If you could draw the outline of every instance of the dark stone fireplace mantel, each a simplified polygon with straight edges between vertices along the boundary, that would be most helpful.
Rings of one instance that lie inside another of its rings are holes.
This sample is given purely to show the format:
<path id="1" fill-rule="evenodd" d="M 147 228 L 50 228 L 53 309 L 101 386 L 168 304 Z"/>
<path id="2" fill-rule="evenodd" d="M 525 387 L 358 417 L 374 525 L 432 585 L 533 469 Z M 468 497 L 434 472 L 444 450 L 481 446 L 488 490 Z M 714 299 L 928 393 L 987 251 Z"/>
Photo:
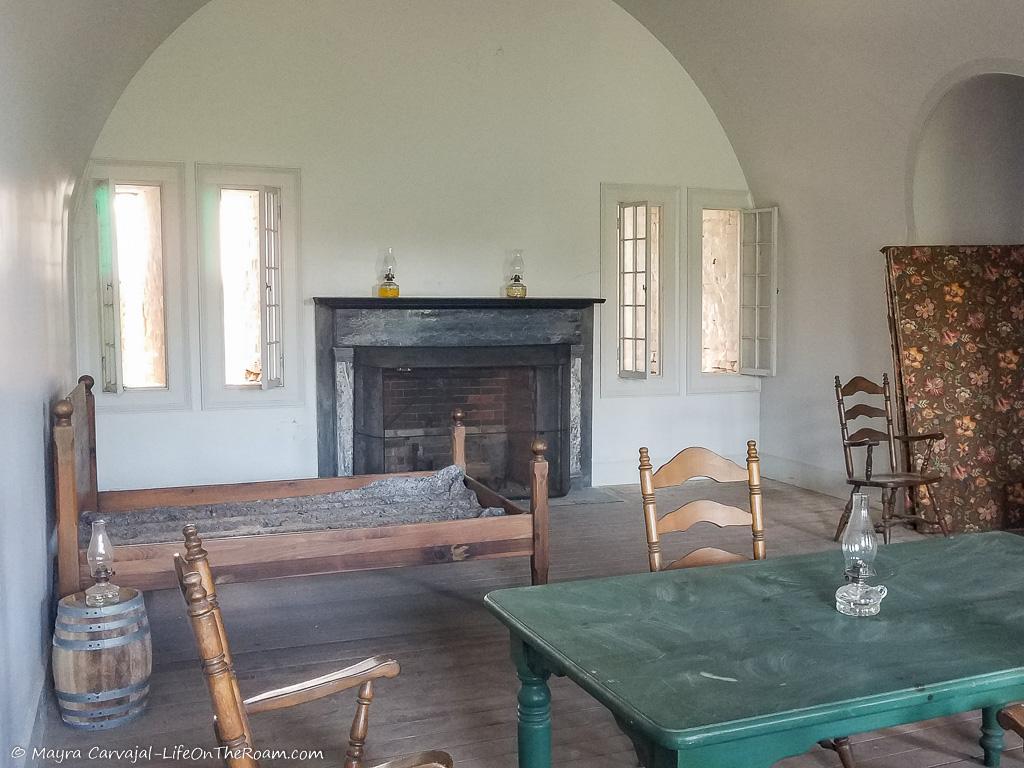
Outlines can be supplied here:
<path id="1" fill-rule="evenodd" d="M 389 299 L 370 297 L 315 297 L 313 300 L 316 305 L 332 308 L 357 309 L 501 309 L 505 310 L 528 309 L 584 309 L 596 304 L 604 303 L 605 299 L 601 298 L 530 298 L 520 299 L 477 297 L 449 298 L 445 297 L 401 297 Z"/>
<path id="2" fill-rule="evenodd" d="M 360 449 L 359 393 L 366 390 L 359 368 L 368 355 L 385 356 L 393 366 L 414 364 L 423 368 L 425 354 L 438 365 L 479 365 L 496 356 L 507 360 L 506 365 L 533 365 L 538 348 L 560 349 L 565 361 L 556 371 L 544 369 L 559 381 L 558 394 L 545 387 L 546 398 L 556 397 L 563 427 L 557 448 L 562 466 L 568 468 L 563 492 L 567 490 L 569 473 L 575 485 L 589 485 L 591 472 L 591 433 L 593 390 L 593 305 L 605 301 L 598 298 L 483 298 L 405 297 L 390 299 L 366 297 L 315 297 L 318 450 L 320 476 L 349 475 L 361 464 L 353 454 Z M 468 349 L 479 349 L 467 357 Z"/>

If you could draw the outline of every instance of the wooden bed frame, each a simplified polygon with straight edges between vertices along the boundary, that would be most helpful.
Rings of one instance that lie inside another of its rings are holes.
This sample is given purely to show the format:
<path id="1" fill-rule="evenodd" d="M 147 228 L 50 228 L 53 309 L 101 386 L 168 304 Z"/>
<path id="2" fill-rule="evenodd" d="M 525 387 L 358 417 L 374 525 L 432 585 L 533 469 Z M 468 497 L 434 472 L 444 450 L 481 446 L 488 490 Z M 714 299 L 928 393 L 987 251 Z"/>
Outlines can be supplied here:
<path id="1" fill-rule="evenodd" d="M 527 511 L 467 475 L 465 485 L 476 493 L 481 506 L 504 508 L 505 516 L 387 526 L 203 538 L 211 560 L 217 564 L 216 581 L 221 583 L 503 557 L 530 556 L 532 584 L 548 582 L 548 465 L 544 455 L 547 445 L 539 439 L 533 442 L 530 469 L 531 502 Z M 66 398 L 55 403 L 53 434 L 57 524 L 58 591 L 61 597 L 86 588 L 91 582 L 85 550 L 79 547 L 79 514 L 91 510 L 107 517 L 128 511 L 164 506 L 179 506 L 298 497 L 359 488 L 389 475 L 370 475 L 99 492 L 97 482 L 94 379 L 86 374 Z M 118 585 L 144 590 L 176 586 L 172 555 L 181 549 L 181 543 L 120 544 L 115 541 L 115 565 Z M 465 468 L 465 431 L 460 410 L 455 412 L 452 432 L 453 462 Z M 396 473 L 411 477 L 429 476 L 429 472 Z"/>

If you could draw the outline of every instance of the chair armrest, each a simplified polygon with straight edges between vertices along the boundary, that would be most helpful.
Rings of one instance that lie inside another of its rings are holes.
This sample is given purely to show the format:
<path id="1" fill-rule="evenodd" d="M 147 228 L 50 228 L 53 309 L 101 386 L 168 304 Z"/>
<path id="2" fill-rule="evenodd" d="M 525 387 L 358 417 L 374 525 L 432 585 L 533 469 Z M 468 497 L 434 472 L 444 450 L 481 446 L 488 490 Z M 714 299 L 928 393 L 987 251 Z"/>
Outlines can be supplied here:
<path id="1" fill-rule="evenodd" d="M 914 435 L 894 435 L 894 439 L 904 442 L 914 442 L 927 440 L 929 441 L 933 441 L 945 439 L 944 433 L 940 432 Z"/>
<path id="2" fill-rule="evenodd" d="M 844 442 L 845 445 L 851 447 L 876 447 L 880 445 L 879 440 L 873 440 L 865 437 L 864 439 L 853 441 L 848 440 Z"/>
<path id="3" fill-rule="evenodd" d="M 397 661 L 381 656 L 377 656 L 332 673 L 303 682 L 265 692 L 244 700 L 243 704 L 247 712 L 252 714 L 290 707 L 329 696 L 361 685 L 365 682 L 381 678 L 394 678 L 399 674 L 400 668 Z"/>

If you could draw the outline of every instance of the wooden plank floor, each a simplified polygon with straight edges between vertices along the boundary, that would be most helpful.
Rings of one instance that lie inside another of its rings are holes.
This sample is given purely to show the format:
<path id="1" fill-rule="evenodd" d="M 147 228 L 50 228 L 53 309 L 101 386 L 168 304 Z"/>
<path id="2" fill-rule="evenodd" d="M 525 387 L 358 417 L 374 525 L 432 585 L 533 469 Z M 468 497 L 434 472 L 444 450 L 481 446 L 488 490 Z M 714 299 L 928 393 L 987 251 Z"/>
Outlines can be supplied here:
<path id="1" fill-rule="evenodd" d="M 482 607 L 481 599 L 489 590 L 528 583 L 528 562 L 516 559 L 224 585 L 220 594 L 244 695 L 322 674 L 377 654 L 391 654 L 402 663 L 401 677 L 380 683 L 372 710 L 368 759 L 371 764 L 396 755 L 431 748 L 448 749 L 460 768 L 515 768 L 515 677 L 507 656 L 507 633 Z M 64 766 L 129 765 L 129 760 L 88 760 L 88 748 L 184 747 L 214 747 L 210 707 L 179 592 L 167 589 L 146 595 L 155 648 L 149 711 L 137 722 L 106 733 L 81 733 L 63 727 L 53 706 L 45 714 L 44 746 L 82 750 L 82 760 L 66 759 Z M 638 488 L 625 486 L 582 494 L 583 503 L 562 503 L 552 509 L 552 580 L 565 580 L 645 571 L 646 557 Z M 979 765 L 979 712 L 854 736 L 858 766 L 913 768 Z M 552 680 L 555 768 L 630 768 L 637 765 L 629 744 L 606 711 L 570 682 Z M 275 765 L 341 765 L 355 697 L 344 696 L 257 717 L 252 721 L 258 748 L 323 750 L 326 759 L 267 761 Z M 766 482 L 765 493 L 769 557 L 828 549 L 841 501 L 778 483 Z M 709 529 L 687 540 L 698 545 L 728 541 L 740 552 L 749 548 L 749 532 Z M 777 764 L 786 768 L 839 767 L 835 754 L 817 749 Z M 1004 765 L 1022 766 L 1020 740 L 1008 734 Z M 728 503 L 744 503 L 743 487 L 716 488 L 716 497 Z M 665 511 L 701 492 L 665 494 Z M 190 766 L 219 766 L 217 759 L 177 761 Z M 900 530 L 896 539 L 912 539 L 917 534 Z M 154 758 L 153 764 L 176 764 Z"/>

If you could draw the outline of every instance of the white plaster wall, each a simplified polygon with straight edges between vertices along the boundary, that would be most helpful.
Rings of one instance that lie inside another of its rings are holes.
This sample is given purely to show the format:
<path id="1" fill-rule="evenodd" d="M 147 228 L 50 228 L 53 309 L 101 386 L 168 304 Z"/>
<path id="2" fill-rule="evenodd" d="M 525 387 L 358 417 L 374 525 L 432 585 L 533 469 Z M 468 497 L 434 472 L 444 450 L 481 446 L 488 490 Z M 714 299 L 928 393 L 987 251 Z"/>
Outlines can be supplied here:
<path id="1" fill-rule="evenodd" d="M 914 162 L 926 120 L 944 93 L 962 79 L 985 72 L 1024 74 L 1024 4 L 1016 0 L 866 0 L 859 2 L 788 0 L 618 0 L 671 50 L 704 93 L 731 140 L 757 203 L 781 206 L 781 277 L 778 376 L 765 381 L 761 395 L 761 449 L 766 475 L 840 495 L 847 493 L 831 379 L 863 374 L 877 378 L 891 367 L 881 246 L 907 243 Z"/>
<path id="2" fill-rule="evenodd" d="M 529 291 L 536 296 L 598 295 L 599 281 L 599 186 L 601 182 L 667 184 L 688 187 L 746 188 L 744 177 L 715 116 L 682 68 L 648 32 L 610 0 L 587 2 L 439 0 L 418 3 L 320 0 L 298 3 L 213 0 L 176 31 L 140 70 L 113 110 L 93 154 L 125 160 L 171 160 L 188 162 L 190 195 L 195 161 L 297 166 L 302 172 L 302 295 L 369 295 L 375 282 L 379 248 L 393 246 L 399 258 L 399 281 L 405 295 L 496 296 L 502 286 L 507 249 L 525 249 Z M 306 403 L 296 408 L 203 411 L 195 374 L 192 411 L 100 415 L 98 446 L 101 488 L 232 481 L 316 474 L 312 368 L 312 306 L 303 306 Z M 757 436 L 758 394 L 596 399 L 593 457 L 596 483 L 636 482 L 636 448 L 647 443 L 657 461 L 694 442 L 739 455 L 746 439 Z M 189 288 L 194 306 L 196 253 L 191 234 Z M 190 339 L 199 338 L 198 317 L 192 311 Z"/>
<path id="3" fill-rule="evenodd" d="M 925 125 L 917 155 L 913 184 L 913 230 L 909 238 L 914 243 L 1011 244 L 1024 243 L 1024 77 L 1006 74 L 989 74 L 968 79 L 954 86 L 944 95 Z"/>
<path id="4" fill-rule="evenodd" d="M 0 353 L 5 364 L 0 381 L 0 714 L 0 765 L 22 766 L 15 747 L 31 751 L 30 736 L 47 673 L 52 600 L 53 531 L 49 436 L 50 406 L 72 384 L 68 275 L 66 253 L 67 211 L 75 177 L 81 172 L 103 120 L 131 75 L 160 40 L 197 6 L 192 0 L 176 3 L 172 9 L 158 0 L 92 0 L 87 4 L 70 4 L 55 0 L 19 2 L 0 1 L 0 109 L 4 113 L 0 123 Z"/>

